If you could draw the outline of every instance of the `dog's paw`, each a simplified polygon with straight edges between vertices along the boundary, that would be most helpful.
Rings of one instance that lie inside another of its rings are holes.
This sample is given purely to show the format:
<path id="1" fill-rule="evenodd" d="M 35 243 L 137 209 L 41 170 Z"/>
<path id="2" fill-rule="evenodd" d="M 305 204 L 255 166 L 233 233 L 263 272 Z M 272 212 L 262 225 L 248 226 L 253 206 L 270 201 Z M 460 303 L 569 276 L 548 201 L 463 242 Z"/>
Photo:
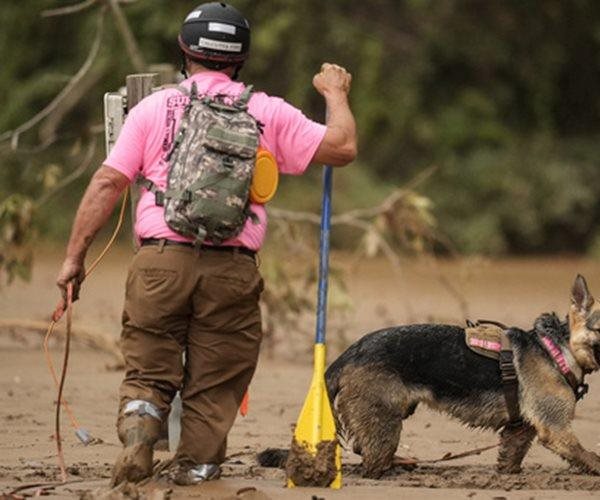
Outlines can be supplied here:
<path id="1" fill-rule="evenodd" d="M 497 464 L 496 466 L 496 470 L 498 473 L 505 474 L 518 474 L 522 472 L 522 469 L 520 465 L 506 464 Z"/>

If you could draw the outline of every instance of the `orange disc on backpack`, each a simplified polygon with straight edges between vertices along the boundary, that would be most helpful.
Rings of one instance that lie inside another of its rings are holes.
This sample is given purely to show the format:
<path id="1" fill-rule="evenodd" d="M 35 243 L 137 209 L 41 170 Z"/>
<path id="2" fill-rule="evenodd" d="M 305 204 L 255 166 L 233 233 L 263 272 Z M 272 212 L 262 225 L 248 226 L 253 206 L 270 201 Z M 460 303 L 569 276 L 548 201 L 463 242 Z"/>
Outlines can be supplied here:
<path id="1" fill-rule="evenodd" d="M 272 199 L 276 192 L 278 185 L 278 179 L 279 175 L 277 163 L 273 155 L 268 151 L 259 147 L 256 157 L 254 173 L 250 190 L 250 200 L 255 203 L 262 204 L 266 203 Z"/>

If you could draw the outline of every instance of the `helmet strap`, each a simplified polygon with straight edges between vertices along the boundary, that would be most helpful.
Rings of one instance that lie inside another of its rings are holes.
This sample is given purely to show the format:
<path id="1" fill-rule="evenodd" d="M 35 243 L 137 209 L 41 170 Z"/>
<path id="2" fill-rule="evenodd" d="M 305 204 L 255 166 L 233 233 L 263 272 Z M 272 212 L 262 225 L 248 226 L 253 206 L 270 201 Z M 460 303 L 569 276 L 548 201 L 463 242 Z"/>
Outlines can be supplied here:
<path id="1" fill-rule="evenodd" d="M 240 70 L 241 70 L 244 64 L 243 62 L 238 64 L 235 67 L 234 72 L 232 76 L 232 80 L 236 81 L 238 79 Z"/>
<path id="2" fill-rule="evenodd" d="M 187 61 L 185 53 L 181 50 L 180 52 L 181 56 L 181 65 L 180 72 L 184 77 L 186 80 L 189 76 L 187 72 Z"/>

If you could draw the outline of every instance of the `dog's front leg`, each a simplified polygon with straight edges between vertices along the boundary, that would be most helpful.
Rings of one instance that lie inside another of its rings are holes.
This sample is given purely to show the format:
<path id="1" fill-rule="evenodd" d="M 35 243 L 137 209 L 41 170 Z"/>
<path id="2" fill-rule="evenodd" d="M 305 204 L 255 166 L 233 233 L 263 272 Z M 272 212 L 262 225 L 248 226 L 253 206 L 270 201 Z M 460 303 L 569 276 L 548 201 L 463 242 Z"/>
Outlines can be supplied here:
<path id="1" fill-rule="evenodd" d="M 500 437 L 500 446 L 497 461 L 497 470 L 502 473 L 517 473 L 521 472 L 521 464 L 524 457 L 529 449 L 536 434 L 535 428 L 527 424 L 516 427 L 506 426 L 502 431 Z"/>
<path id="2" fill-rule="evenodd" d="M 587 450 L 582 446 L 570 427 L 570 426 L 560 429 L 554 429 L 549 427 L 538 429 L 539 440 L 544 446 L 553 451 L 569 462 L 573 466 L 585 472 L 597 475 L 600 475 L 600 456 L 593 452 Z"/>

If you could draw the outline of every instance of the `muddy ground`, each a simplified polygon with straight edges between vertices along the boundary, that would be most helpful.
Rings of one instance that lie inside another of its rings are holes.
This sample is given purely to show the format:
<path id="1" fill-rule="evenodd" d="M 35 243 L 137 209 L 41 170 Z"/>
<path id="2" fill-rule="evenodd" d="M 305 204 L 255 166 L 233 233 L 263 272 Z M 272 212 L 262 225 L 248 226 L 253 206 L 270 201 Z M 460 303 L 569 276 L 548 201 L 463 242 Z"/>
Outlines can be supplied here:
<path id="1" fill-rule="evenodd" d="M 572 473 L 565 463 L 536 443 L 527 457 L 523 474 L 506 476 L 494 473 L 495 450 L 451 462 L 421 466 L 411 472 L 395 469 L 378 481 L 361 479 L 357 456 L 344 451 L 344 488 L 339 491 L 311 489 L 285 490 L 283 471 L 258 467 L 254 455 L 261 448 L 288 446 L 292 428 L 305 398 L 311 374 L 310 359 L 303 354 L 307 349 L 288 339 L 281 339 L 273 359 L 263 356 L 250 390 L 250 411 L 248 417 L 238 419 L 230 436 L 229 456 L 222 480 L 197 487 L 178 488 L 170 494 L 172 498 L 349 498 L 353 499 L 398 498 L 600 498 L 600 478 Z M 348 272 L 348 290 L 355 306 L 347 321 L 344 342 L 348 342 L 373 329 L 404 322 L 443 321 L 462 324 L 464 318 L 491 318 L 526 328 L 537 314 L 546 310 L 566 314 L 570 284 L 578 271 L 587 276 L 590 288 L 600 294 L 600 262 L 573 259 L 475 260 L 435 263 L 430 261 L 406 262 L 401 272 L 393 271 L 386 261 L 366 261 L 334 256 L 334 261 Z M 5 328 L 0 331 L 0 413 L 0 493 L 7 493 L 25 484 L 57 481 L 58 472 L 53 435 L 55 390 L 42 356 L 40 334 L 19 328 Z M 99 442 L 86 448 L 77 441 L 64 415 L 65 455 L 72 482 L 49 491 L 56 497 L 74 498 L 90 491 L 94 494 L 107 485 L 113 460 L 119 448 L 114 428 L 117 391 L 122 372 L 110 368 L 115 362 L 108 354 L 75 343 L 65 393 L 83 427 L 87 428 Z M 466 429 L 447 417 L 421 408 L 405 423 L 398 454 L 428 459 L 493 444 L 497 441 L 493 433 Z M 129 250 L 123 249 L 111 253 L 94 278 L 89 281 L 75 310 L 74 325 L 117 337 L 124 280 Z M 32 282 L 0 289 L 0 320 L 47 320 L 57 298 L 53 283 L 60 257 L 56 251 L 50 249 L 38 255 Z M 600 454 L 600 375 L 590 376 L 590 393 L 578 406 L 574 429 L 584 446 Z M 62 343 L 56 342 L 52 347 L 56 362 L 60 359 Z M 165 488 L 154 487 L 153 499 L 162 497 Z M 343 343 L 332 340 L 333 351 L 341 349 Z M 168 452 L 160 452 L 157 458 L 168 459 Z"/>

